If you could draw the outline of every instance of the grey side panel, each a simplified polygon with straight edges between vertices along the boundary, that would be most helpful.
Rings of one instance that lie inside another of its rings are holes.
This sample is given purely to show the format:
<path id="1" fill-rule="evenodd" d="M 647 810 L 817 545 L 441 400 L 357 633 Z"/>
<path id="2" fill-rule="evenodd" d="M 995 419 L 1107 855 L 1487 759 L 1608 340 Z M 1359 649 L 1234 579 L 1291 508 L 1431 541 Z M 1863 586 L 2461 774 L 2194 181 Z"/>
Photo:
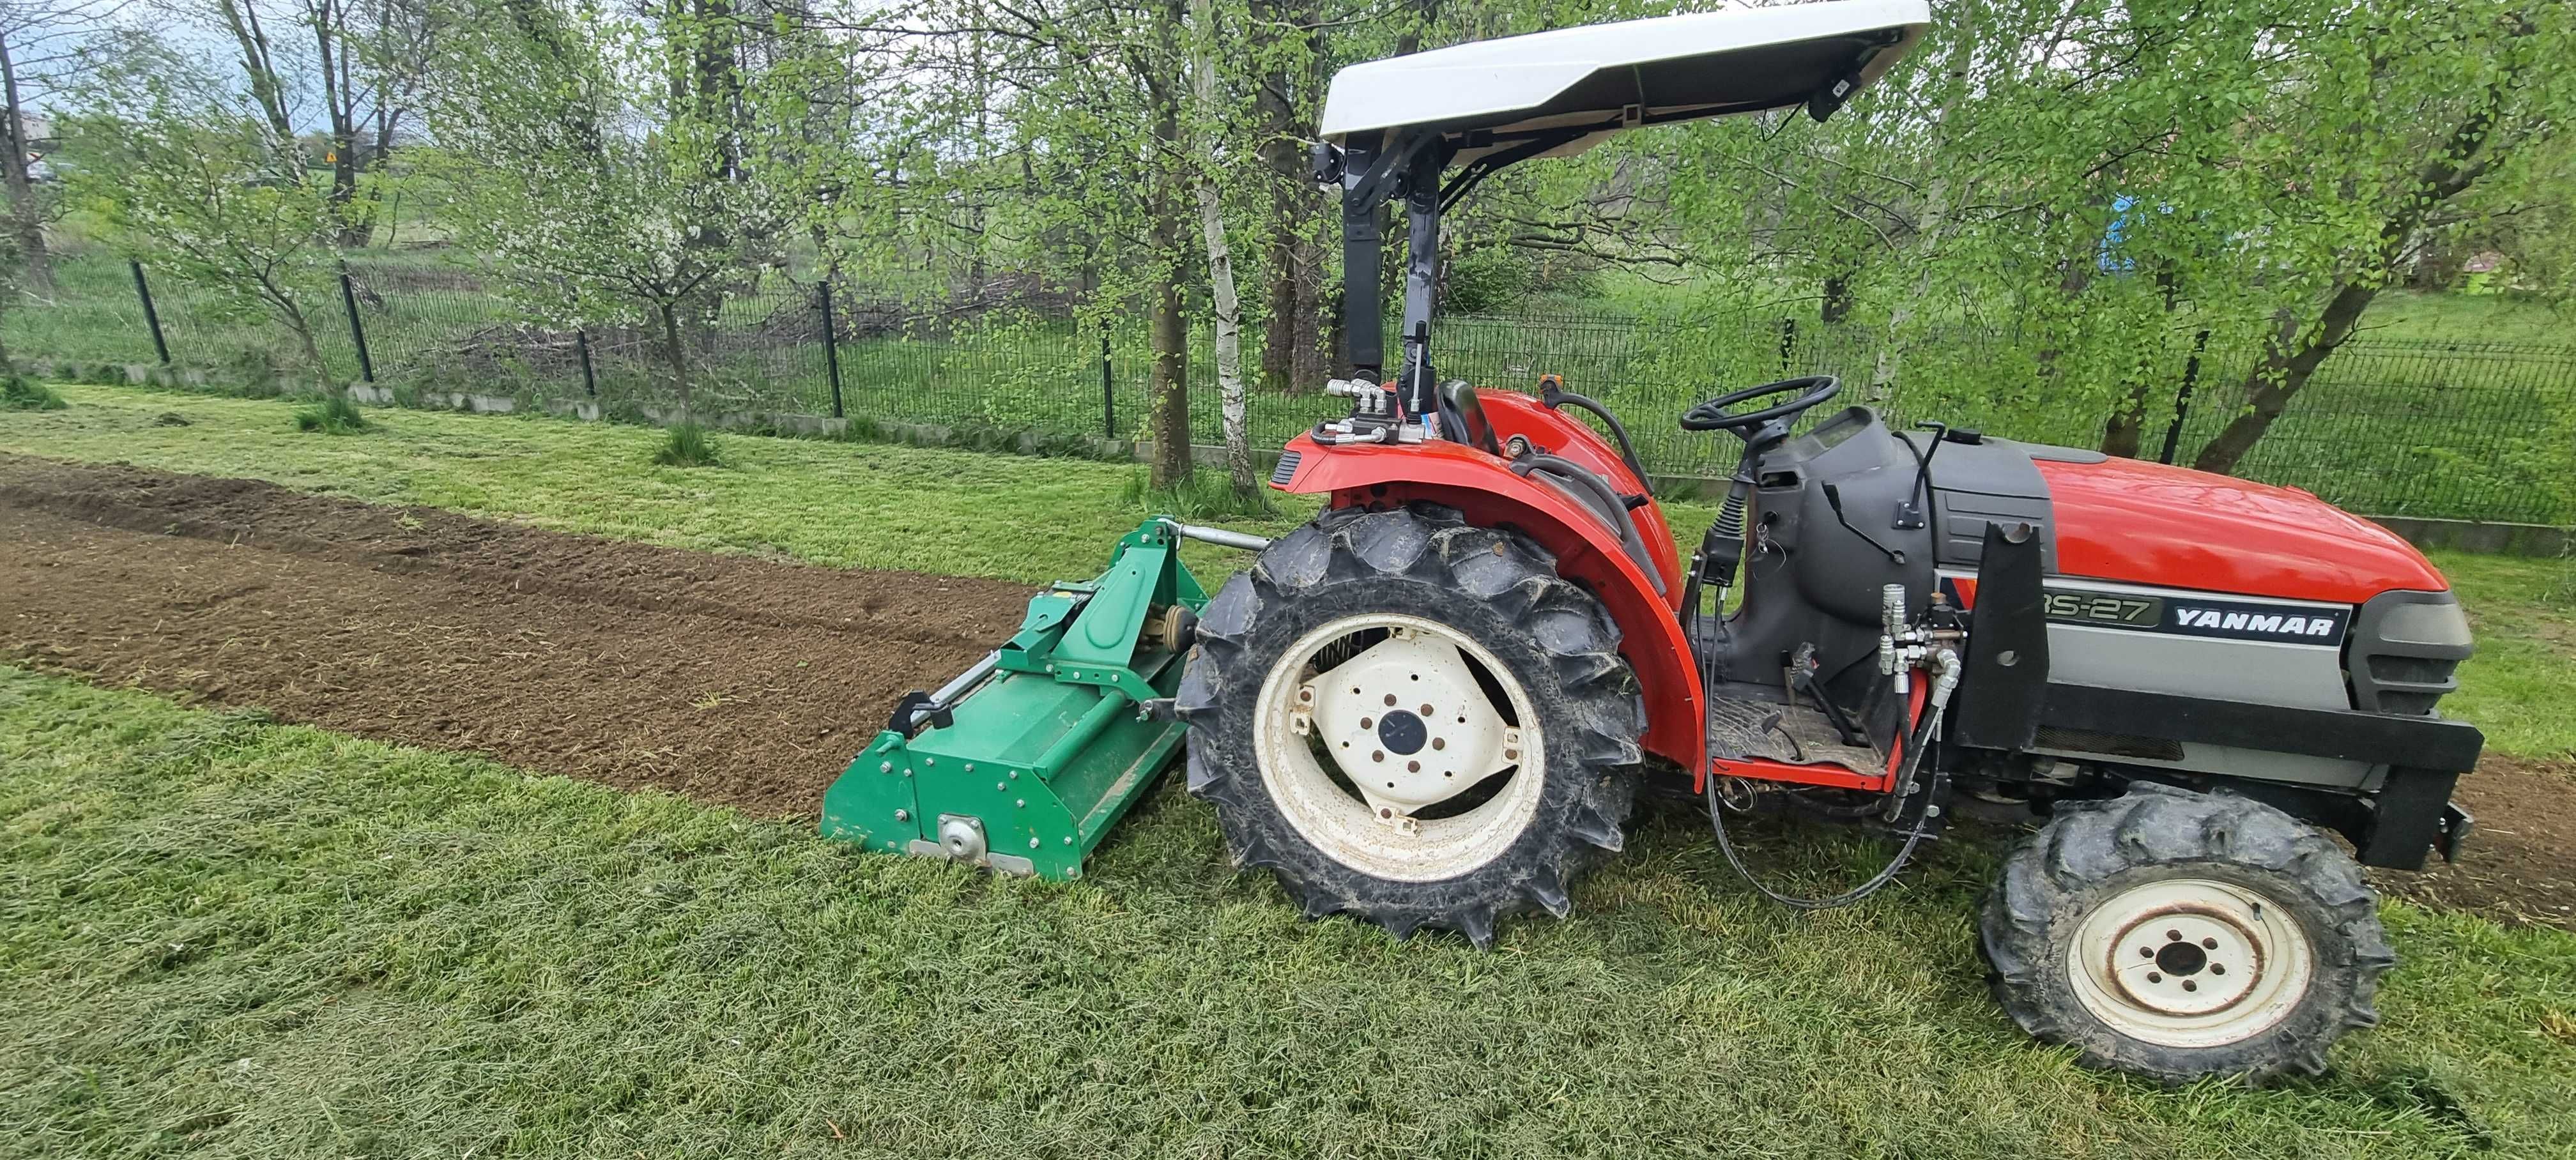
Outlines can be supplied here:
<path id="1" fill-rule="evenodd" d="M 2328 646 L 2159 634 L 2054 622 L 2047 629 L 2053 681 L 2302 708 L 2350 709 L 2340 651 Z"/>

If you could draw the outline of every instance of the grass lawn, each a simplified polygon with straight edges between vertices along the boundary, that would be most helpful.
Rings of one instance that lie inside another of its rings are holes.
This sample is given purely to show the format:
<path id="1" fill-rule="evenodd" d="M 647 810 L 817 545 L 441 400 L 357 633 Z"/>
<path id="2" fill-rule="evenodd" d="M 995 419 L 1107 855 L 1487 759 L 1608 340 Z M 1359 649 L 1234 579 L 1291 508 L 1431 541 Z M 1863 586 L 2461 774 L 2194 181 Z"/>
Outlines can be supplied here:
<path id="1" fill-rule="evenodd" d="M 1943 844 L 1900 887 L 1854 911 L 1802 917 L 1763 904 L 1727 870 L 1688 812 L 1650 814 L 1623 856 L 1578 889 L 1575 920 L 1508 923 L 1490 954 L 1443 937 L 1399 944 L 1354 921 L 1301 922 L 1266 876 L 1233 874 L 1210 814 L 1167 782 L 1076 885 L 1008 880 L 824 844 L 799 826 L 427 753 L 0 669 L 0 1155 L 1323 1155 L 2308 1156 L 2568 1155 L 2576 1142 L 2576 936 L 2390 904 L 2384 911 L 2403 961 L 2380 1000 L 2384 1025 L 2339 1047 L 2332 1077 L 2253 1093 L 2213 1083 L 2175 1091 L 2086 1071 L 2022 1038 L 1985 998 L 1970 923 L 1993 853 L 1970 840 Z M 1031 580 L 1088 574 L 1141 512 L 1117 500 L 1130 467 L 904 448 L 728 437 L 726 469 L 650 467 L 651 430 L 381 411 L 382 431 L 343 437 L 295 434 L 288 404 L 73 386 L 69 411 L 0 414 L 0 449 L 266 479 L 380 501 L 439 504 L 543 525 L 692 547 Z M 2461 704 L 2502 739 L 2543 748 L 2566 741 L 2568 618 L 2543 563 L 2446 557 L 2487 630 L 2529 625 L 2533 653 L 2488 651 Z M 1801 887 L 1868 872 L 1885 849 L 1847 835 L 1759 830 L 1759 855 Z M 1212 550 L 1192 564 L 1211 577 L 1241 557 Z"/>

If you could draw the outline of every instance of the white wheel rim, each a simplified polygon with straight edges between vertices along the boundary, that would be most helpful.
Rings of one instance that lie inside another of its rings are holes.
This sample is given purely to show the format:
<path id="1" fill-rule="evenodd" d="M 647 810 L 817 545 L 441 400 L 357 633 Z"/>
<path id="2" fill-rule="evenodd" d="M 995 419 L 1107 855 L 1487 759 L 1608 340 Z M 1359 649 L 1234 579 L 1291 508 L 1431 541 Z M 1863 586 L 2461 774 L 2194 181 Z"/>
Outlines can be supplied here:
<path id="1" fill-rule="evenodd" d="M 1343 864 L 1384 879 L 1420 882 L 1457 878 L 1500 857 L 1534 820 L 1545 782 L 1544 748 L 1533 704 L 1520 684 L 1489 651 L 1454 628 L 1401 613 L 1343 617 L 1307 633 L 1288 648 L 1263 681 L 1254 741 L 1264 787 L 1297 834 Z M 1489 798 L 1448 816 L 1417 816 L 1491 781 L 1502 779 Z M 1383 629 L 1386 637 L 1348 657 L 1322 655 L 1358 633 Z M 1470 660 L 1502 690 L 1501 706 L 1477 679 Z M 1332 770 L 1314 752 L 1319 746 L 1331 754 Z M 1348 789 L 1332 777 L 1337 769 L 1350 784 Z"/>
<path id="2" fill-rule="evenodd" d="M 2285 1019 L 2305 996 L 2315 973 L 2314 950 L 2306 931 L 2289 912 L 2254 890 L 2210 879 L 2176 879 L 2144 884 L 2122 892 L 2087 915 L 2077 929 L 2067 964 L 2077 997 L 2091 1014 L 2124 1036 L 2169 1048 L 2206 1048 L 2241 1042 Z"/>

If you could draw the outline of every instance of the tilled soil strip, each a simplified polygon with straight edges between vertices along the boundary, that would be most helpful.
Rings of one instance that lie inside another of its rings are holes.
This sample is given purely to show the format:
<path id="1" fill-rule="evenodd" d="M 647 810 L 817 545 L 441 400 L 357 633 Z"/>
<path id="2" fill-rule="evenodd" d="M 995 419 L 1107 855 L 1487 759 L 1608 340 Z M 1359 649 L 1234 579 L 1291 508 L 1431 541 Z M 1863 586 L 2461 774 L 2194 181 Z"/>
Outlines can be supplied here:
<path id="1" fill-rule="evenodd" d="M 480 520 L 439 509 L 386 507 L 301 493 L 266 483 L 0 455 L 0 656 L 25 664 L 277 713 L 282 718 L 376 738 L 485 754 L 516 766 L 628 786 L 654 786 L 771 815 L 811 815 L 822 791 L 905 691 L 938 685 L 1012 632 L 1024 608 L 1027 586 L 900 572 L 853 571 L 655 547 Z M 2480 819 L 2467 858 L 2422 874 L 2374 873 L 2382 890 L 2437 905 L 2576 929 L 2576 802 L 2568 771 L 2491 757 L 2457 795 Z"/>
<path id="2" fill-rule="evenodd" d="M 126 468 L 0 455 L 0 654 L 24 664 L 274 712 L 280 718 L 383 739 L 484 754 L 515 765 L 631 787 L 654 786 L 771 815 L 804 815 L 905 690 L 938 686 L 1010 634 L 1024 611 L 1028 585 L 907 573 L 855 571 L 677 550 L 484 521 L 437 509 L 385 507 L 291 491 L 265 482 L 167 475 Z"/>

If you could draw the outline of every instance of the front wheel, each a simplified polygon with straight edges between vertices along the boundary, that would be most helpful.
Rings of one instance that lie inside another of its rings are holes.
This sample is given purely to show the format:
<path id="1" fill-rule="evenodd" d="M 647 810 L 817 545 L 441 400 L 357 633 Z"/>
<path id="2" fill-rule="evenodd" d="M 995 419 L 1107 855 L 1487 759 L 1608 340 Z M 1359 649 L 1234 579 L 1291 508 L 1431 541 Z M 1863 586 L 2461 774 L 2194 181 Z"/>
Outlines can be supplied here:
<path id="1" fill-rule="evenodd" d="M 2327 1048 L 2347 1030 L 2376 1023 L 2372 1002 L 2380 977 L 2394 962 L 2358 866 L 2322 834 L 2276 809 L 2244 798 L 2201 794 L 2141 781 L 2116 800 L 2062 804 L 2054 820 L 2017 846 L 1985 908 L 1980 932 L 1995 995 L 2007 1013 L 2035 1038 L 2077 1046 L 2087 1063 L 2177 1083 L 2215 1074 L 2258 1079 L 2287 1072 L 2322 1073 Z"/>
<path id="2" fill-rule="evenodd" d="M 1529 909 L 1568 913 L 1567 883 L 1599 852 L 1617 850 L 1631 797 L 1644 711 L 1632 671 L 1617 652 L 1618 632 L 1596 599 L 1556 576 L 1550 556 L 1522 536 L 1467 525 L 1449 509 L 1418 505 L 1395 511 L 1334 510 L 1273 545 L 1208 603 L 1177 705 L 1189 723 L 1189 789 L 1214 804 L 1238 866 L 1270 868 L 1310 917 L 1349 911 L 1403 935 L 1425 926 L 1456 930 L 1484 946 L 1499 915 Z"/>

